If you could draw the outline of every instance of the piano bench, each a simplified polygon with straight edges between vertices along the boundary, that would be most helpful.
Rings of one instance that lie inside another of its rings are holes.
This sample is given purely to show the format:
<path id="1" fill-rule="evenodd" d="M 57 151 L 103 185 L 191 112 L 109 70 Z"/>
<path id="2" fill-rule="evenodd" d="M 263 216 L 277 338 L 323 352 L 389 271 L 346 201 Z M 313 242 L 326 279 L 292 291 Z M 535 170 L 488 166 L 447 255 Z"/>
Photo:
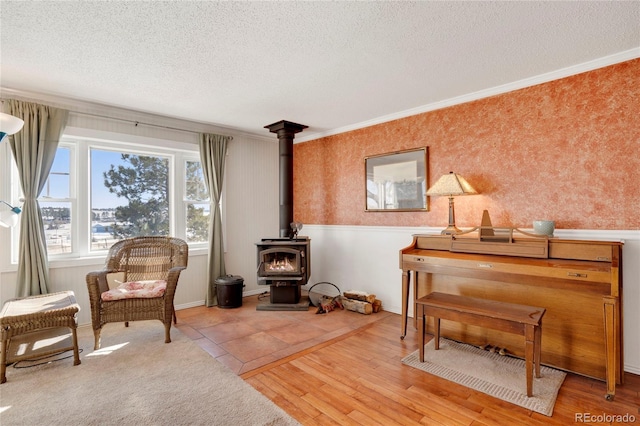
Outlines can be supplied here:
<path id="1" fill-rule="evenodd" d="M 540 377 L 540 364 L 542 317 L 547 309 L 543 308 L 490 300 L 443 293 L 434 292 L 416 300 L 418 320 L 419 348 L 420 361 L 424 363 L 425 325 L 425 317 L 429 316 L 434 317 L 434 349 L 439 350 L 440 320 L 442 319 L 464 323 L 522 335 L 525 339 L 525 357 L 527 396 L 532 397 L 532 384 L 534 369 L 536 377 Z"/>

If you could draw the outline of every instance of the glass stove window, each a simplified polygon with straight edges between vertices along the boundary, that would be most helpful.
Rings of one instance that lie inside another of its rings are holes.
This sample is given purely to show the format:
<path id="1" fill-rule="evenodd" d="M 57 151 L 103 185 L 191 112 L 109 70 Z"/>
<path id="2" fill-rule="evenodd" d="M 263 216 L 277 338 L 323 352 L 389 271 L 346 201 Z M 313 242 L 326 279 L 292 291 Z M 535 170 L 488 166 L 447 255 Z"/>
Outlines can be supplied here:
<path id="1" fill-rule="evenodd" d="M 265 270 L 271 272 L 296 272 L 298 269 L 297 260 L 297 256 L 294 254 L 290 254 L 276 253 L 268 256 L 265 262 Z"/>

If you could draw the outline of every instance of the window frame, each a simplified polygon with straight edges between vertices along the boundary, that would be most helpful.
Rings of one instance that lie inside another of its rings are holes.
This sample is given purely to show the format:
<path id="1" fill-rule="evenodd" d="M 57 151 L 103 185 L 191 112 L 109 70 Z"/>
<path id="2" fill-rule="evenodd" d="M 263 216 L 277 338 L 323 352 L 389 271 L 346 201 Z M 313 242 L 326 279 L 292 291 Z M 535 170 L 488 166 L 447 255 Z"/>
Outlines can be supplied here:
<path id="1" fill-rule="evenodd" d="M 103 259 L 108 249 L 100 250 L 91 250 L 91 228 L 92 224 L 91 205 L 91 149 L 95 149 L 140 155 L 158 156 L 169 159 L 169 199 L 170 218 L 169 235 L 186 240 L 186 176 L 185 169 L 187 160 L 201 162 L 198 145 L 150 138 L 142 138 L 124 134 L 109 134 L 108 138 L 91 136 L 86 134 L 99 132 L 76 131 L 72 128 L 67 128 L 61 138 L 58 148 L 70 149 L 70 159 L 69 172 L 71 212 L 71 239 L 72 251 L 67 253 L 49 254 L 48 258 L 51 267 L 62 267 L 70 265 L 71 259 L 76 266 L 80 260 L 87 264 L 94 264 Z M 8 156 L 5 160 L 10 171 L 8 184 L 3 183 L 0 187 L 0 194 L 7 194 L 0 199 L 10 200 L 19 205 L 22 194 L 16 164 L 8 147 L 0 147 L 6 149 L 2 154 Z M 15 270 L 18 259 L 18 237 L 20 230 L 20 224 L 9 230 L 11 242 L 8 265 L 4 259 L 0 265 L 0 270 Z M 203 251 L 207 249 L 207 242 L 190 242 L 190 250 Z M 38 201 L 47 201 L 40 197 Z"/>

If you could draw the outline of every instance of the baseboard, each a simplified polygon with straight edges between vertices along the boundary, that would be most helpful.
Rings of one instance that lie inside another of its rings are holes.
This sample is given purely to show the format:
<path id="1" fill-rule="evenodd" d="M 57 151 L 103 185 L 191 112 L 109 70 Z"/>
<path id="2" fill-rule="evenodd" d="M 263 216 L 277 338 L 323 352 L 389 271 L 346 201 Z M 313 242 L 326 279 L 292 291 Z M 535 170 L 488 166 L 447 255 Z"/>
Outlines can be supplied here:
<path id="1" fill-rule="evenodd" d="M 175 305 L 174 304 L 174 309 L 177 310 L 181 310 L 196 307 L 205 305 L 205 300 L 201 300 L 197 301 L 191 302 L 183 304 Z"/>

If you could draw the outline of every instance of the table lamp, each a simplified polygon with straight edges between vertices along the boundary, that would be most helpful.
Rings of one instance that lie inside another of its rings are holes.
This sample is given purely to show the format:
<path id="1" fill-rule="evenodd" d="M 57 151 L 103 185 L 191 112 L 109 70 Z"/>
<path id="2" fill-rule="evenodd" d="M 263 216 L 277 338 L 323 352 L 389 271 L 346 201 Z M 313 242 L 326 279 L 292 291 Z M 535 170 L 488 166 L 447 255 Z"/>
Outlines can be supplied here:
<path id="1" fill-rule="evenodd" d="M 440 177 L 433 186 L 428 189 L 426 193 L 427 196 L 449 196 L 449 220 L 448 227 L 441 232 L 442 235 L 449 235 L 459 233 L 460 231 L 455 225 L 454 196 L 478 194 L 477 192 L 463 177 L 453 172 L 451 172 Z"/>

